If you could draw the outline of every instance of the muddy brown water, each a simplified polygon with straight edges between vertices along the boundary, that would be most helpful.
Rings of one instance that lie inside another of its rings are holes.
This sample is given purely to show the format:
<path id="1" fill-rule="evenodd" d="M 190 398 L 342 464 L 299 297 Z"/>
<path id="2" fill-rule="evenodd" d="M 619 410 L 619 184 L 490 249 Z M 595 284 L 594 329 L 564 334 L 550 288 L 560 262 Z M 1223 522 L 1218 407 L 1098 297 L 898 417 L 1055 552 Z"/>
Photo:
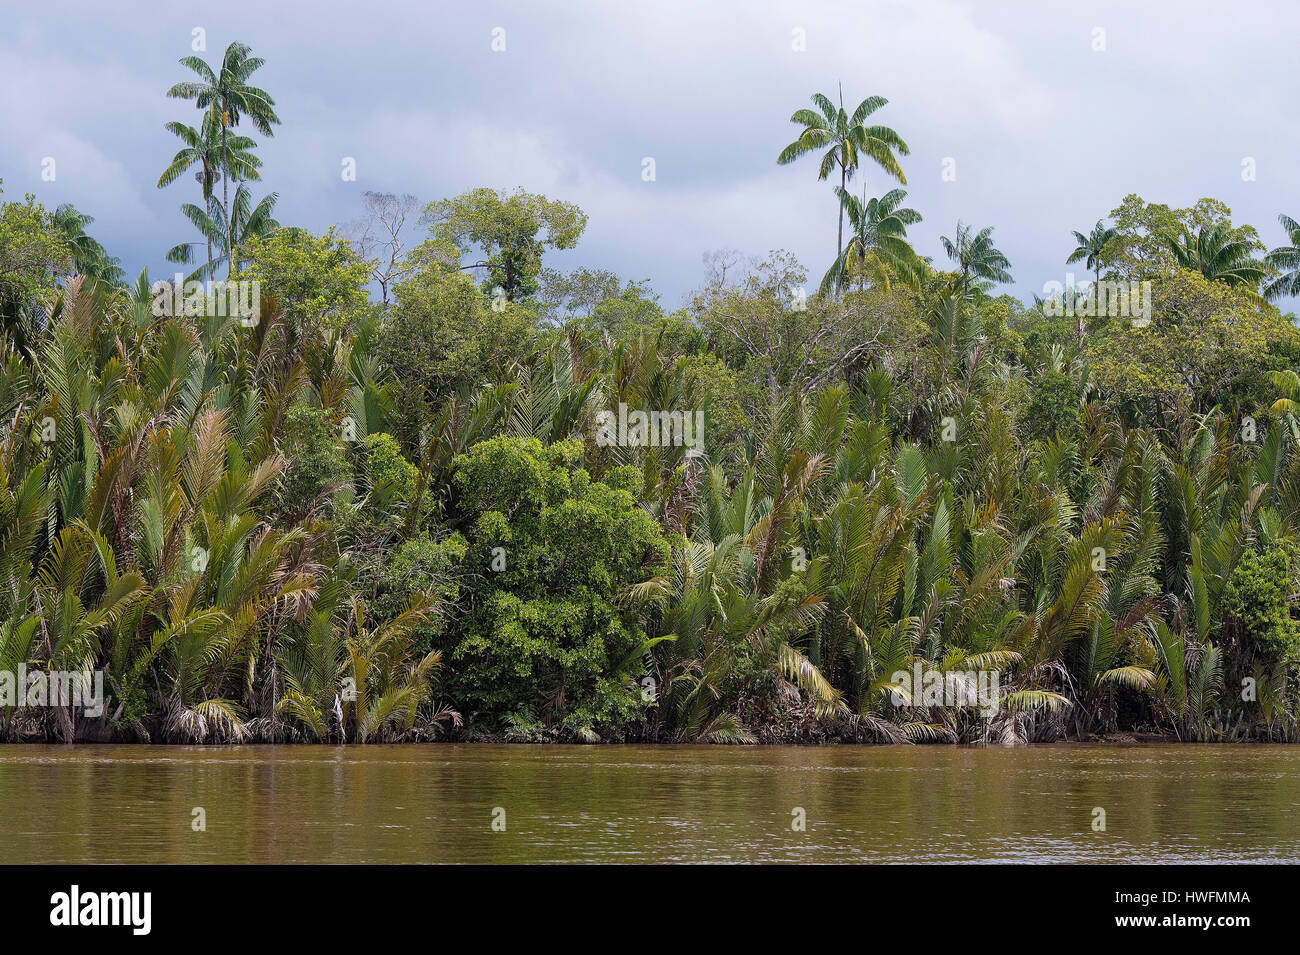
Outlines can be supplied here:
<path id="1" fill-rule="evenodd" d="M 416 744 L 383 746 L 0 746 L 0 861 L 11 863 L 293 863 L 320 862 L 437 863 L 578 862 L 1105 862 L 1300 861 L 1300 746 L 1131 745 L 1069 744 L 1018 748 L 894 747 L 549 746 Z M 1105 811 L 1105 831 L 1094 828 L 1097 808 Z M 199 808 L 206 830 L 194 831 Z"/>

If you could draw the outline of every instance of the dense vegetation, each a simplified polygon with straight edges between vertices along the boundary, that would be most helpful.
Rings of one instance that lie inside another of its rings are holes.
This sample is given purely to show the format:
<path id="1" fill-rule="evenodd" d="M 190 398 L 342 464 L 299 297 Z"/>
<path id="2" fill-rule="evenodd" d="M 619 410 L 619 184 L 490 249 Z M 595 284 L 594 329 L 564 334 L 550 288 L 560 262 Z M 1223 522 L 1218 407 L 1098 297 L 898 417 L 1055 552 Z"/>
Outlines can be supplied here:
<path id="1" fill-rule="evenodd" d="M 277 125 L 272 97 L 250 83 L 261 62 L 235 44 L 216 70 L 196 58 L 170 95 L 194 102 L 199 122 L 169 126 L 183 144 L 158 186 L 196 177 L 200 202 L 182 207 L 200 237 L 170 251 L 194 276 L 260 282 L 260 307 L 247 318 L 215 308 L 221 287 L 207 288 L 164 315 L 147 275 L 128 285 L 78 210 L 26 200 L 0 204 L 0 669 L 103 670 L 112 702 L 98 718 L 70 708 L 0 708 L 4 737 L 188 741 L 484 738 L 592 740 L 1028 740 L 1146 731 L 1187 739 L 1300 739 L 1300 629 L 1294 615 L 1300 560 L 1300 333 L 1272 302 L 1300 291 L 1300 226 L 1282 216 L 1286 244 L 1272 251 L 1213 199 L 1179 210 L 1129 197 L 1062 250 L 1096 279 L 1151 284 L 1148 320 L 1098 310 L 1085 285 L 1028 305 L 995 291 L 1013 270 L 990 230 L 961 224 L 942 241 L 949 267 L 918 257 L 906 235 L 921 219 L 901 188 L 860 200 L 848 187 L 865 161 L 904 184 L 902 137 L 866 119 L 888 104 L 872 97 L 851 114 L 822 95 L 792 117 L 800 132 L 779 161 L 813 155 L 840 199 L 838 254 L 820 280 L 782 251 L 754 263 L 718 252 L 688 307 L 666 314 L 647 284 L 584 268 L 563 275 L 543 266 L 547 250 L 578 245 L 587 219 L 577 206 L 535 195 L 476 189 L 425 207 L 421 245 L 402 244 L 421 207 L 410 197 L 366 193 L 362 220 L 318 236 L 274 221 L 274 193 L 255 203 L 256 143 L 236 130 Z M 919 663 L 944 672 L 997 671 L 1001 691 L 995 715 L 967 706 L 911 706 L 892 676 Z M 702 414 L 700 440 L 655 441 L 635 412 Z M 614 440 L 598 440 L 603 414 L 622 410 Z"/>

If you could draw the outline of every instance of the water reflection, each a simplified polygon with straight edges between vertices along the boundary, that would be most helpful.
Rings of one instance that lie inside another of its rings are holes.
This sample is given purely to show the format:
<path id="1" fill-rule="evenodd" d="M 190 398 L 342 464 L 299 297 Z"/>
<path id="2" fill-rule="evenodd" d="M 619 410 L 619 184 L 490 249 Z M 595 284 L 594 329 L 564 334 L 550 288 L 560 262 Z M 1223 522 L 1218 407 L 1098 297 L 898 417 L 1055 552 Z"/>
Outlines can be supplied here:
<path id="1" fill-rule="evenodd" d="M 0 842 L 6 862 L 631 862 L 1300 861 L 1300 746 L 1103 746 L 1075 745 L 1011 749 L 934 747 L 750 747 L 410 745 L 363 747 L 0 746 Z M 796 806 L 806 811 L 806 832 L 790 828 Z M 191 829 L 195 806 L 206 812 L 206 832 Z M 490 827 L 497 806 L 505 810 L 506 832 Z M 1096 807 L 1106 810 L 1106 831 L 1091 828 Z"/>

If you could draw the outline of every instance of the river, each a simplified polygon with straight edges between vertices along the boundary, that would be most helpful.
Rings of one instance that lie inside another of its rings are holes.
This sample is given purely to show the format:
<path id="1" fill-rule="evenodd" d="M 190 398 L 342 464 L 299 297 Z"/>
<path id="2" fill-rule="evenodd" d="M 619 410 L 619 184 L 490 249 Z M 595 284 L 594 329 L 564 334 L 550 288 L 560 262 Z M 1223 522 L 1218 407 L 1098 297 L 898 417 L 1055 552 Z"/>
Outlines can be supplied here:
<path id="1" fill-rule="evenodd" d="M 1300 746 L 1112 745 L 1070 744 L 1016 748 L 890 747 L 553 746 L 416 744 L 381 746 L 264 746 L 218 747 L 0 745 L 0 852 L 8 863 L 596 862 L 1103 862 L 1300 861 Z"/>

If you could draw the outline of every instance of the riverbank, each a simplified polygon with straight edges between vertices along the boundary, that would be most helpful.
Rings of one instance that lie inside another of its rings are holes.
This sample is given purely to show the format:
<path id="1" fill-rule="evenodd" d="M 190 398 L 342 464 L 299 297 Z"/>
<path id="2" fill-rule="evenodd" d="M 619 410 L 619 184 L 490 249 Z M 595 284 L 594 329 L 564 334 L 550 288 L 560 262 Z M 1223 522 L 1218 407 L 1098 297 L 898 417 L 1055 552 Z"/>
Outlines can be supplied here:
<path id="1" fill-rule="evenodd" d="M 877 729 L 854 732 L 779 732 L 765 728 L 742 741 L 705 743 L 670 739 L 626 738 L 621 739 L 579 738 L 554 730 L 532 730 L 500 733 L 476 731 L 447 736 L 412 735 L 405 739 L 363 743 L 345 740 L 324 742 L 286 735 L 276 738 L 216 739 L 203 741 L 159 742 L 142 735 L 85 736 L 67 740 L 37 735 L 0 740 L 0 746 L 92 745 L 97 746 L 229 747 L 342 745 L 347 747 L 432 745 L 507 746 L 596 746 L 629 747 L 649 745 L 675 747 L 707 746 L 748 748 L 841 746 L 919 746 L 936 747 L 1073 745 L 1296 745 L 1292 740 L 1243 736 L 1231 739 L 1190 740 L 1156 732 L 1125 732 L 1071 735 L 1050 739 L 997 740 L 993 739 L 953 739 L 936 733 L 910 738 L 899 735 L 884 735 Z"/>

